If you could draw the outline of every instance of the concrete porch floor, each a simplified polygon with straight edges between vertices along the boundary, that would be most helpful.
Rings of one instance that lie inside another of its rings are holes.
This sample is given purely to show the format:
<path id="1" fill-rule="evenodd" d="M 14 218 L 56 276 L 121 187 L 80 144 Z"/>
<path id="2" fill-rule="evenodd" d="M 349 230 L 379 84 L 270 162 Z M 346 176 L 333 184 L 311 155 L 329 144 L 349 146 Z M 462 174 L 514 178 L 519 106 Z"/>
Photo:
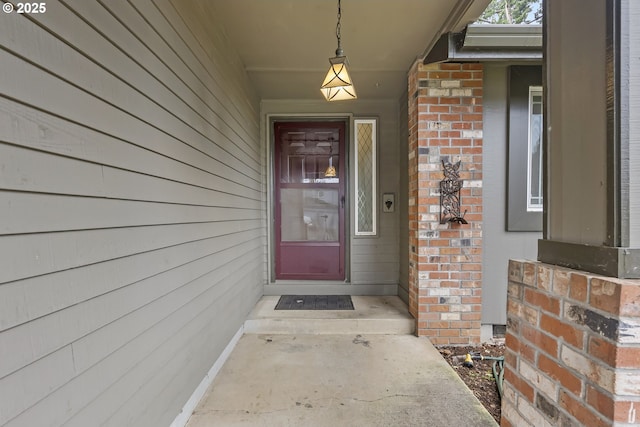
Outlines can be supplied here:
<path id="1" fill-rule="evenodd" d="M 406 321 L 413 323 L 403 302 L 398 297 L 353 297 L 355 311 L 274 311 L 278 297 L 263 297 L 247 320 L 245 332 L 189 420 L 187 427 L 278 426 L 304 427 L 379 426 L 496 426 L 493 419 L 428 340 L 411 335 L 412 327 L 407 330 Z"/>

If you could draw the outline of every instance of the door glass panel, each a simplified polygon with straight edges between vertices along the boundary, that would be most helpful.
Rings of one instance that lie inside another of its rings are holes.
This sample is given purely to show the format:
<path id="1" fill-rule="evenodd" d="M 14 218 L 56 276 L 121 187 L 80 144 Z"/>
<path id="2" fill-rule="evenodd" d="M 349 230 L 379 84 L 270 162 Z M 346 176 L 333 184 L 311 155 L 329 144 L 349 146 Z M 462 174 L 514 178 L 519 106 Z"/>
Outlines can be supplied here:
<path id="1" fill-rule="evenodd" d="M 281 192 L 281 241 L 315 241 L 334 242 L 339 240 L 339 193 L 337 189 L 317 188 L 283 188 Z"/>
<path id="2" fill-rule="evenodd" d="M 282 136 L 280 156 L 280 183 L 284 184 L 301 183 L 339 183 L 339 172 L 337 168 L 340 163 L 339 138 L 337 130 L 329 130 L 331 131 L 283 132 Z M 333 167 L 333 173 L 329 172 Z"/>

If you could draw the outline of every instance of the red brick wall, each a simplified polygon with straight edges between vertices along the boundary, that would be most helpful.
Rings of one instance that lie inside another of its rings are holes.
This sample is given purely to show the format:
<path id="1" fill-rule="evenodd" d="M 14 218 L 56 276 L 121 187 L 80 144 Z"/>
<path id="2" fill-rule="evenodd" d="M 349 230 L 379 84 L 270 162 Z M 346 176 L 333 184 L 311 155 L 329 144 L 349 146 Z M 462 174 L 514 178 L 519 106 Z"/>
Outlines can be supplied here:
<path id="1" fill-rule="evenodd" d="M 469 63 L 462 64 L 448 63 L 427 65 L 417 63 L 409 74 L 409 170 L 410 312 L 417 319 L 417 335 L 430 337 L 433 343 L 446 345 L 478 343 L 480 338 L 482 266 L 482 106 L 483 64 Z M 461 161 L 460 176 L 465 181 L 461 194 L 462 212 L 467 211 L 465 218 L 470 224 L 463 225 L 452 223 L 440 224 L 440 209 L 439 186 L 443 177 L 442 160 L 449 162 Z"/>
<path id="2" fill-rule="evenodd" d="M 614 279 L 535 262 L 521 261 L 510 261 L 509 274 L 504 396 L 502 406 L 502 426 L 521 426 L 582 425 L 587 426 L 640 425 L 640 281 Z"/>

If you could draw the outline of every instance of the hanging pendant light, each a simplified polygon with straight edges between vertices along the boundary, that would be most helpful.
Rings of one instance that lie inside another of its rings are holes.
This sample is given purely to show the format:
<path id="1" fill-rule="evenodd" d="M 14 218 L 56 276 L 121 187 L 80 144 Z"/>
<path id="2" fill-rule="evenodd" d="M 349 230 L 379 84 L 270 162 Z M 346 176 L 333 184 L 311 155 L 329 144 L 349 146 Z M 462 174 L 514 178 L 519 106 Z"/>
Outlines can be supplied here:
<path id="1" fill-rule="evenodd" d="M 332 101 L 353 99 L 357 98 L 356 92 L 347 69 L 348 61 L 341 47 L 341 22 L 341 0 L 338 0 L 338 10 L 336 30 L 337 43 L 336 56 L 329 59 L 331 65 L 321 87 L 321 91 L 327 101 Z"/>
<path id="2" fill-rule="evenodd" d="M 335 167 L 333 166 L 332 161 L 332 157 L 330 157 L 329 160 L 329 165 L 326 170 L 324 176 L 328 178 L 337 176 L 337 172 Z"/>
<path id="3" fill-rule="evenodd" d="M 333 166 L 331 162 L 330 163 L 330 164 L 326 171 L 325 172 L 325 177 L 329 178 L 330 177 L 335 177 L 337 176 L 337 172 L 335 167 Z"/>
<path id="4" fill-rule="evenodd" d="M 329 139 L 331 145 L 329 147 L 329 165 L 326 170 L 324 174 L 324 177 L 329 178 L 335 177 L 337 176 L 337 172 L 335 167 L 333 166 L 332 161 L 332 156 L 333 138 Z"/>

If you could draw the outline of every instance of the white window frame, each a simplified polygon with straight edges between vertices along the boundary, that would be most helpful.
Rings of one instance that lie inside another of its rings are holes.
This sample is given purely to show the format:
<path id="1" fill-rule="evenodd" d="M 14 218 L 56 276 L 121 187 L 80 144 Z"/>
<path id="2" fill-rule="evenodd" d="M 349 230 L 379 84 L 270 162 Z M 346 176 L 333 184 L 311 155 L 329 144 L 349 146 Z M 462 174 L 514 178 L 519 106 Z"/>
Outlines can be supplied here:
<path id="1" fill-rule="evenodd" d="M 531 119 L 533 110 L 533 96 L 543 96 L 543 86 L 529 86 L 528 109 L 528 114 L 527 161 L 527 212 L 543 212 L 543 202 L 541 199 L 540 203 L 532 203 L 532 199 L 533 197 L 531 192 L 532 178 L 532 123 Z M 542 179 L 543 175 L 542 154 L 539 159 L 539 179 L 538 188 L 541 195 L 543 187 Z M 541 131 L 541 138 L 542 136 L 542 129 Z M 541 104 L 541 110 L 542 108 L 542 101 Z"/>
<path id="2" fill-rule="evenodd" d="M 355 236 L 376 236 L 377 234 L 377 155 L 377 119 L 363 119 L 354 119 L 354 140 L 355 186 Z M 372 169 L 371 186 L 372 191 L 371 198 L 371 202 L 372 231 L 361 231 L 359 221 L 360 213 L 358 199 L 358 191 L 361 177 L 359 175 L 359 164 L 360 160 L 359 155 L 358 127 L 362 124 L 372 124 L 372 148 L 371 171 Z"/>

